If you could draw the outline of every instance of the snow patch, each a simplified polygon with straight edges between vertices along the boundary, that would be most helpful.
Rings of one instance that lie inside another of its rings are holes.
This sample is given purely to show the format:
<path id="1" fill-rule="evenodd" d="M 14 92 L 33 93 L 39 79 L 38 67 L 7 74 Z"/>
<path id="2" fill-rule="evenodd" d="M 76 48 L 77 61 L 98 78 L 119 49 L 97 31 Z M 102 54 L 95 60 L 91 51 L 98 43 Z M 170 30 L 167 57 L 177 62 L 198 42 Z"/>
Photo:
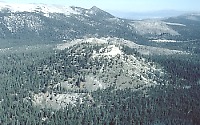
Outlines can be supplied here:
<path id="1" fill-rule="evenodd" d="M 53 5 L 39 4 L 20 4 L 6 3 L 0 2 L 0 10 L 4 9 L 8 9 L 12 12 L 43 12 L 44 14 L 44 16 L 50 16 L 47 14 L 52 13 L 62 13 L 66 15 L 75 14 L 80 14 L 80 12 L 76 11 L 70 7 L 61 6 L 57 5 Z"/>
<path id="2" fill-rule="evenodd" d="M 151 40 L 152 42 L 156 42 L 161 43 L 166 42 L 170 43 L 168 42 L 172 43 L 176 42 L 178 41 L 173 40 L 160 39 L 157 40 Z"/>
<path id="3" fill-rule="evenodd" d="M 172 23 L 166 22 L 167 25 L 171 25 L 178 26 L 186 26 L 186 25 L 178 23 Z"/>

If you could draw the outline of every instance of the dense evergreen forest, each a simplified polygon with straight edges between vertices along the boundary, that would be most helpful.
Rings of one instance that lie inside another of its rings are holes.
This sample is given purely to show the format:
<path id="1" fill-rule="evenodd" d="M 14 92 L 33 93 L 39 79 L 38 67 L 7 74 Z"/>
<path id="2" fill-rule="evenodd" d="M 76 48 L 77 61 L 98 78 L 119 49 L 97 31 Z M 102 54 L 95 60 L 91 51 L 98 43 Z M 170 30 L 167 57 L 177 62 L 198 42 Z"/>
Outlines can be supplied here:
<path id="1" fill-rule="evenodd" d="M 37 125 L 83 125 L 87 124 L 96 125 L 126 125 L 133 124 L 156 125 L 165 124 L 196 125 L 200 124 L 199 116 L 200 108 L 200 98 L 199 94 L 200 88 L 198 81 L 200 77 L 199 62 L 199 56 L 188 57 L 190 55 L 180 56 L 170 56 L 164 57 L 160 56 L 154 57 L 149 57 L 148 59 L 157 63 L 164 67 L 170 75 L 164 79 L 170 82 L 166 83 L 160 83 L 160 85 L 147 87 L 141 90 L 125 89 L 117 89 L 114 85 L 102 90 L 100 89 L 91 92 L 76 90 L 76 93 L 89 93 L 93 98 L 93 100 L 86 103 L 82 103 L 70 104 L 63 108 L 57 110 L 50 108 L 42 108 L 39 106 L 35 106 L 32 101 L 33 97 L 33 93 L 45 93 L 51 90 L 49 87 L 51 84 L 55 84 L 63 80 L 73 76 L 77 76 L 75 80 L 78 86 L 79 81 L 84 81 L 84 74 L 80 75 L 80 68 L 83 67 L 89 69 L 95 64 L 85 65 L 91 61 L 86 59 L 91 56 L 92 49 L 83 48 L 86 54 L 81 56 L 74 61 L 74 57 L 64 58 L 67 54 L 67 50 L 55 50 L 43 47 L 39 52 L 34 50 L 15 53 L 10 52 L 6 53 L 1 53 L 0 58 L 0 93 L 0 124 L 11 125 L 30 125 L 28 124 Z M 136 51 L 127 47 L 123 49 L 130 54 L 134 53 L 138 56 L 140 56 Z M 53 91 L 57 93 L 66 92 L 66 90 L 61 90 L 59 87 L 51 91 Z M 46 65 L 53 67 L 49 70 L 43 70 L 45 66 Z M 59 75 L 52 73 L 53 69 L 59 70 Z M 77 48 L 75 47 L 69 51 L 73 54 Z M 99 49 L 98 46 L 94 47 L 93 49 Z M 98 62 L 101 67 L 103 62 Z M 72 59 L 75 63 L 69 63 Z M 64 68 L 61 66 L 68 67 L 63 69 Z"/>
<path id="2" fill-rule="evenodd" d="M 100 9 L 95 6 L 89 9 L 74 6 L 68 7 L 38 4 L 23 5 L 21 9 L 20 5 L 0 3 L 0 112 L 0 125 L 200 125 L 200 37 L 199 33 L 200 23 L 200 14 L 191 14 L 163 19 L 133 20 L 124 19 L 116 17 Z M 27 8 L 31 10 L 22 10 Z"/>

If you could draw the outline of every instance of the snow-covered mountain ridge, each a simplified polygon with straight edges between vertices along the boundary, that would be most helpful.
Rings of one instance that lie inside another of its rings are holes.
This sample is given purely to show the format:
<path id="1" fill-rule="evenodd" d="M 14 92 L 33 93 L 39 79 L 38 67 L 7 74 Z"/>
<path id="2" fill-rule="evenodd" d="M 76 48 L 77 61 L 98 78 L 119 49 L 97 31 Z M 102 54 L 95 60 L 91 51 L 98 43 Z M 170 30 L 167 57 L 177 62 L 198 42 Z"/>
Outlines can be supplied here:
<path id="1" fill-rule="evenodd" d="M 76 15 L 85 15 L 83 16 L 98 15 L 96 14 L 102 12 L 102 10 L 95 6 L 94 6 L 89 9 L 85 9 L 80 7 L 70 6 L 59 5 L 41 4 L 14 4 L 10 3 L 0 2 L 0 10 L 7 11 L 9 11 L 13 13 L 18 12 L 31 12 L 42 13 L 44 16 L 49 17 L 51 16 L 49 15 L 55 13 L 60 14 L 64 14 L 65 16 Z"/>
<path id="2" fill-rule="evenodd" d="M 131 41 L 133 41 L 139 44 L 159 47 L 164 48 L 161 44 L 166 43 L 178 43 L 182 44 L 182 41 L 190 43 L 190 41 L 197 41 L 199 38 L 198 32 L 199 26 L 198 18 L 199 20 L 198 14 L 192 14 L 190 15 L 158 20 L 153 19 L 143 20 L 129 20 L 118 18 L 102 10 L 95 6 L 89 9 L 85 9 L 80 7 L 76 7 L 72 6 L 68 7 L 59 5 L 33 4 L 11 4 L 0 2 L 0 39 L 13 39 L 34 41 L 53 41 L 57 42 L 65 39 L 67 40 L 82 39 L 86 36 L 87 37 L 113 37 L 122 38 Z M 194 20 L 188 19 L 192 16 Z M 178 50 L 180 47 L 174 48 Z M 193 52 L 193 45 L 191 48 Z M 188 23 L 192 21 L 192 24 Z"/>
<path id="3" fill-rule="evenodd" d="M 73 6 L 69 7 L 53 5 L 37 4 L 12 4 L 2 3 L 0 6 L 0 38 L 17 39 L 34 39 L 34 41 L 37 39 L 41 41 L 58 41 L 64 39 L 71 39 L 80 38 L 84 36 L 113 36 L 128 37 L 128 34 L 132 34 L 133 37 L 130 39 L 136 39 L 137 34 L 133 31 L 130 28 L 126 22 L 119 19 L 104 11 L 95 6 L 89 9 L 82 8 Z M 121 20 L 114 23 L 110 20 L 117 20 Z M 124 31 L 128 32 L 122 35 L 122 33 L 120 33 Z"/>
<path id="4" fill-rule="evenodd" d="M 0 8 L 1 10 L 5 10 L 7 9 L 12 12 L 40 12 L 45 13 L 43 14 L 47 16 L 50 13 L 61 13 L 66 15 L 75 14 L 80 14 L 80 11 L 76 10 L 78 9 L 73 9 L 73 7 L 67 7 L 58 5 L 54 5 L 40 4 L 15 4 L 9 3 L 11 4 L 0 2 Z"/>

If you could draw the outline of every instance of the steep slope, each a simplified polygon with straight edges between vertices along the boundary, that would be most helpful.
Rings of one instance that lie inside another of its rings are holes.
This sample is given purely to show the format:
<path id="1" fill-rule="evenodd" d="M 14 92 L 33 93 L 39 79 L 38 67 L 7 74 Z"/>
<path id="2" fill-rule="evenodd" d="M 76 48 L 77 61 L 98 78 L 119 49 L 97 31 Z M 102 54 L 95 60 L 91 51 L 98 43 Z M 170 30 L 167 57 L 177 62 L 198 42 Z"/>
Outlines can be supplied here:
<path id="1" fill-rule="evenodd" d="M 68 7 L 60 5 L 56 5 L 38 4 L 10 4 L 2 2 L 0 2 L 1 3 L 0 8 L 1 11 L 7 12 L 9 11 L 14 13 L 17 12 L 30 12 L 41 13 L 45 16 L 49 17 L 51 14 L 56 13 L 63 14 L 67 16 L 74 15 L 78 15 L 85 14 L 86 16 L 93 15 L 95 16 L 96 15 L 104 16 L 104 18 L 110 18 L 114 17 L 110 14 L 102 10 L 95 6 L 94 5 L 91 9 L 87 9 L 89 10 L 83 8 L 77 7 L 72 6 Z"/>
<path id="2" fill-rule="evenodd" d="M 143 37 L 135 33 L 135 31 L 130 28 L 129 24 L 124 21 L 123 19 L 119 19 L 104 11 L 96 7 L 93 7 L 89 9 L 86 9 L 78 7 L 69 7 L 49 5 L 37 4 L 19 5 L 9 4 L 3 3 L 0 7 L 1 8 L 0 15 L 0 39 L 13 39 L 26 40 L 27 43 L 32 41 L 33 42 L 38 41 L 42 42 L 47 41 L 51 42 L 54 41 L 60 41 L 64 39 L 70 40 L 78 38 L 82 38 L 85 36 L 97 36 L 95 37 L 112 36 L 119 37 L 131 40 L 143 40 Z"/>
<path id="3" fill-rule="evenodd" d="M 39 64 L 38 63 L 34 74 L 40 76 L 40 80 L 42 78 L 46 79 L 45 83 L 39 83 L 40 85 L 39 93 L 33 93 L 33 101 L 35 105 L 45 106 L 57 109 L 58 108 L 64 108 L 66 105 L 71 103 L 75 105 L 79 102 L 80 103 L 94 103 L 92 100 L 92 96 L 88 93 L 95 91 L 99 89 L 105 89 L 113 86 L 116 90 L 121 89 L 125 89 L 129 88 L 135 91 L 141 90 L 145 92 L 147 88 L 154 86 L 167 84 L 167 81 L 165 81 L 166 74 L 162 67 L 152 62 L 148 62 L 145 58 L 141 57 L 136 48 L 129 47 L 127 43 L 133 43 L 122 39 L 116 38 L 88 38 L 86 39 L 80 39 L 69 42 L 63 44 L 59 44 L 55 49 L 56 53 L 55 56 L 50 57 L 44 60 Z"/>

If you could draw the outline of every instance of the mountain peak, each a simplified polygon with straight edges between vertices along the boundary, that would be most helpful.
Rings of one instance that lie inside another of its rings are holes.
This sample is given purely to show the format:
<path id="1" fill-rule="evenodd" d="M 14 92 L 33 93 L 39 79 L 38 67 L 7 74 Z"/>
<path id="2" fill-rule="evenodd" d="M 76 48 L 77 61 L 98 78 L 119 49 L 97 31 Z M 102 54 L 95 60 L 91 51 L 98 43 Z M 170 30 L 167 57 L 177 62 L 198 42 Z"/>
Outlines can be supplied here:
<path id="1" fill-rule="evenodd" d="M 93 7 L 89 9 L 89 10 L 91 14 L 96 15 L 98 14 L 98 16 L 106 18 L 113 18 L 114 16 L 107 12 L 101 9 L 96 6 L 93 6 Z"/>
<path id="2" fill-rule="evenodd" d="M 96 6 L 94 6 L 91 8 L 91 10 L 100 11 L 98 10 L 103 11 L 101 9 Z"/>

